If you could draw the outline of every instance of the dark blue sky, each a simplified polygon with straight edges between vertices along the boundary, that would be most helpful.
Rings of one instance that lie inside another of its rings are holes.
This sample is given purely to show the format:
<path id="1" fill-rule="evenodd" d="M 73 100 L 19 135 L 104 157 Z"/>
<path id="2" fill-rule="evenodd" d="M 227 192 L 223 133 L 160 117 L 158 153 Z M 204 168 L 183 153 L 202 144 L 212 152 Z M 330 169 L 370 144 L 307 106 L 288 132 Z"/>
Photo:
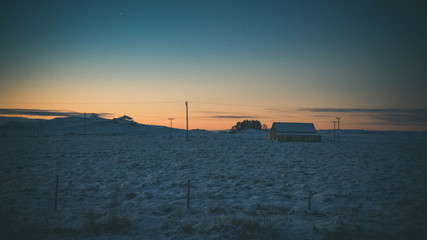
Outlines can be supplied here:
<path id="1" fill-rule="evenodd" d="M 71 88 L 81 86 L 89 89 L 95 85 L 107 83 L 112 90 L 88 92 L 92 94 L 110 94 L 119 78 L 122 83 L 136 84 L 140 87 L 151 88 L 150 92 L 156 92 L 157 100 L 184 99 L 188 98 L 203 101 L 256 103 L 265 105 L 301 107 L 400 108 L 427 108 L 427 100 L 425 96 L 427 69 L 427 35 L 426 4 L 421 1 L 332 1 L 9 1 L 1 4 L 0 33 L 0 82 L 3 86 L 0 93 L 8 92 L 7 100 L 18 101 L 30 93 L 21 87 L 27 85 L 50 89 L 45 93 L 41 90 L 31 98 L 22 101 L 46 101 L 38 97 L 59 88 Z M 181 84 L 192 88 L 193 95 L 171 94 Z M 139 96 L 135 96 L 122 90 L 128 100 L 141 100 Z M 69 93 L 64 101 L 73 101 L 79 97 Z M 147 98 L 154 98 L 147 92 Z"/>

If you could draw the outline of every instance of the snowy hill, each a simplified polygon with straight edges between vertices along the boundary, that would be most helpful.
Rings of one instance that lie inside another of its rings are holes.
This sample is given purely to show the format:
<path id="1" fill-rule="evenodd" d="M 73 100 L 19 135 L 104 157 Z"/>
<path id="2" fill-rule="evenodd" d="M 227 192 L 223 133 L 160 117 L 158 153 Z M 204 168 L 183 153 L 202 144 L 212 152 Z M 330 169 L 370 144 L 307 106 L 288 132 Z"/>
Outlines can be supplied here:
<path id="1" fill-rule="evenodd" d="M 10 122 L 26 123 L 35 122 L 39 120 L 37 119 L 32 119 L 16 117 L 4 117 L 0 116 L 0 127 L 4 125 L 5 125 Z"/>
<path id="2" fill-rule="evenodd" d="M 121 135 L 125 134 L 144 135 L 169 135 L 170 131 L 169 127 L 140 124 L 136 122 L 129 116 L 123 116 L 121 117 L 112 119 L 108 119 L 97 117 L 89 117 L 85 119 L 84 117 L 75 117 L 57 118 L 50 120 L 40 120 L 21 118 L 11 118 L 7 122 L 8 118 L 4 117 L 1 119 L 0 132 L 10 136 L 47 136 L 70 135 Z M 179 134 L 185 134 L 184 130 L 176 129 L 172 129 L 171 133 L 174 135 Z"/>

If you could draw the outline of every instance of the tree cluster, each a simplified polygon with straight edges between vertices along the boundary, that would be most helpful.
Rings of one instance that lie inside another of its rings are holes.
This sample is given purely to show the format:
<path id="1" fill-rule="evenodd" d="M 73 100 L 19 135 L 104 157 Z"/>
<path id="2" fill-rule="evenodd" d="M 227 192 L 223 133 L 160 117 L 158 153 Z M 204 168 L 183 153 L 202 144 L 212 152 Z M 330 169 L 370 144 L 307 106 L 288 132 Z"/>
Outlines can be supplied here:
<path id="1" fill-rule="evenodd" d="M 257 129 L 261 130 L 262 128 L 261 122 L 257 120 L 245 120 L 242 122 L 237 122 L 237 124 L 231 128 L 230 133 L 235 133 L 238 131 L 245 129 Z"/>

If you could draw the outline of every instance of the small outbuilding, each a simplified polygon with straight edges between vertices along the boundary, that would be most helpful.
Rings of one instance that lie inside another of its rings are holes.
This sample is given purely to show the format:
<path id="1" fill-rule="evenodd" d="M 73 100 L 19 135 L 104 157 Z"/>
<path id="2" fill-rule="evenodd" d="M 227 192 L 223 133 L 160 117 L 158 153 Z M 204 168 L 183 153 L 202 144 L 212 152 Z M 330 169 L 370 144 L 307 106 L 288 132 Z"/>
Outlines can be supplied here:
<path id="1" fill-rule="evenodd" d="M 313 123 L 300 123 L 278 122 L 274 122 L 268 135 L 266 136 L 270 140 L 275 140 L 281 142 L 321 142 L 321 136 L 317 132 L 315 128 Z"/>

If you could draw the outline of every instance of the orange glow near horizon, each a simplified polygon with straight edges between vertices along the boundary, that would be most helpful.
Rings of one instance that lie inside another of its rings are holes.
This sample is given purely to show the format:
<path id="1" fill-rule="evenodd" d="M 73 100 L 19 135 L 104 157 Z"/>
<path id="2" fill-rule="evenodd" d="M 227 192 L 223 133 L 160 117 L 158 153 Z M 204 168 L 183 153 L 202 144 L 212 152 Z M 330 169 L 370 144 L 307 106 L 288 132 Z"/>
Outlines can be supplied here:
<path id="1" fill-rule="evenodd" d="M 239 82 L 228 85 L 218 84 L 211 82 L 204 83 L 205 85 L 196 84 L 192 87 L 188 84 L 181 85 L 173 82 L 165 86 L 160 83 L 150 83 L 146 85 L 136 82 L 127 85 L 116 82 L 94 82 L 86 83 L 80 82 L 76 83 L 70 80 L 60 84 L 56 82 L 52 84 L 31 82 L 25 87 L 18 83 L 6 85 L 0 91 L 0 108 L 7 109 L 39 109 L 74 112 L 79 113 L 97 113 L 106 118 L 114 118 L 128 115 L 141 124 L 158 125 L 169 127 L 171 122 L 167 118 L 174 118 L 173 128 L 186 129 L 185 110 L 186 93 L 189 93 L 189 129 L 228 130 L 239 121 L 247 120 L 258 120 L 269 127 L 274 122 L 307 122 L 314 123 L 316 129 L 333 129 L 333 122 L 338 116 L 342 118 L 340 129 L 391 130 L 399 130 L 419 131 L 426 130 L 427 125 L 417 125 L 405 124 L 382 120 L 381 115 L 376 119 L 374 115 L 379 113 L 363 112 L 325 112 L 305 111 L 300 107 L 294 106 L 309 106 L 314 109 L 327 105 L 331 98 L 325 93 L 323 98 L 313 96 L 307 97 L 298 97 L 297 92 L 290 91 L 283 95 L 281 88 L 276 89 L 269 85 L 257 88 L 252 86 L 244 87 L 242 91 L 237 91 Z M 24 116 L 28 118 L 41 118 L 45 119 L 54 118 L 54 116 Z M 349 104 L 345 107 L 358 108 L 353 104 Z"/>
<path id="2" fill-rule="evenodd" d="M 193 104 L 189 101 L 189 129 L 218 130 L 228 130 L 239 121 L 248 120 L 258 120 L 270 128 L 273 122 L 305 122 L 314 123 L 317 130 L 324 130 L 333 129 L 333 125 L 332 121 L 336 121 L 336 114 L 327 113 L 321 116 L 308 112 L 301 111 L 295 108 L 289 108 L 283 113 L 273 113 L 258 106 L 252 107 L 246 105 L 242 106 L 228 105 L 230 106 L 198 103 Z M 101 117 L 110 119 L 120 117 L 124 115 L 130 116 L 137 122 L 141 124 L 154 125 L 169 127 L 171 122 L 168 118 L 173 117 L 173 128 L 186 129 L 185 107 L 184 102 L 174 102 L 172 103 L 149 103 L 129 105 L 124 104 L 114 107 L 114 104 L 107 106 L 103 104 L 88 104 L 76 106 L 71 108 L 69 105 L 54 105 L 62 110 L 66 109 L 72 112 L 77 112 L 90 114 L 95 113 L 102 114 Z M 409 131 L 421 131 L 426 129 L 422 126 L 388 125 L 373 121 L 370 117 L 361 115 L 357 116 L 347 113 L 340 114 L 340 129 L 349 129 L 380 130 Z M 9 117 L 23 117 L 31 119 L 51 119 L 65 116 L 48 116 L 17 114 L 0 114 L 0 116 Z M 52 105 L 46 105 L 30 104 L 25 109 L 45 109 L 49 110 Z M 9 109 L 20 109 L 24 109 L 20 104 L 19 108 L 15 105 L 10 105 Z M 248 114 L 249 110 L 252 110 L 254 114 Z M 248 116 L 239 118 L 237 115 Z M 102 115 L 104 113 L 109 114 L 108 116 Z"/>
<path id="3" fill-rule="evenodd" d="M 338 116 L 342 118 L 340 129 L 399 130 L 421 131 L 427 128 L 425 123 L 414 125 L 401 122 L 403 118 L 393 119 L 395 113 L 362 111 L 348 112 L 306 111 L 305 108 L 312 109 L 327 107 L 337 99 L 342 99 L 341 105 L 332 105 L 336 108 L 356 109 L 362 106 L 369 106 L 369 98 L 361 96 L 356 102 L 352 94 L 336 93 L 331 94 L 330 90 L 318 84 L 312 85 L 298 81 L 302 76 L 292 78 L 286 76 L 282 79 L 266 71 L 252 75 L 250 70 L 237 70 L 214 75 L 213 69 L 208 76 L 200 70 L 187 74 L 180 72 L 172 78 L 168 73 L 142 73 L 140 78 L 136 73 L 120 76 L 109 76 L 103 73 L 98 76 L 63 76 L 59 73 L 48 78 L 48 72 L 33 77 L 37 80 L 24 81 L 24 76 L 13 78 L 0 88 L 0 109 L 39 109 L 85 113 L 97 113 L 104 117 L 113 118 L 127 115 L 142 124 L 170 126 L 169 118 L 174 118 L 173 128 L 186 129 L 185 114 L 185 101 L 189 101 L 189 129 L 228 130 L 239 121 L 247 120 L 258 120 L 269 127 L 274 122 L 305 122 L 314 123 L 316 129 L 333 129 L 333 122 Z M 373 107 L 387 109 L 390 105 L 384 104 Z M 422 112 L 414 118 L 423 119 L 426 113 Z M 25 116 L 31 118 L 41 118 L 36 116 Z M 54 117 L 42 117 L 45 119 Z"/>

